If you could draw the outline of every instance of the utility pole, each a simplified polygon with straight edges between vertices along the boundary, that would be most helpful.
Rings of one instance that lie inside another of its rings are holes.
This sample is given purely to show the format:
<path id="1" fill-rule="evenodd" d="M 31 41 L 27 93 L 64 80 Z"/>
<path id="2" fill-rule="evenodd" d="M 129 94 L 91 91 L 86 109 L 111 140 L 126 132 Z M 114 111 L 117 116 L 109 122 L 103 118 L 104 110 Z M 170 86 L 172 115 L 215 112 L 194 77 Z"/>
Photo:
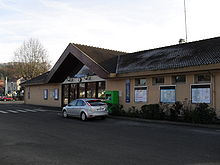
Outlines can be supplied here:
<path id="1" fill-rule="evenodd" d="M 184 1 L 184 9 L 185 23 L 185 41 L 187 42 L 188 37 L 187 34 L 187 24 L 186 11 L 186 4 L 185 0 Z"/>

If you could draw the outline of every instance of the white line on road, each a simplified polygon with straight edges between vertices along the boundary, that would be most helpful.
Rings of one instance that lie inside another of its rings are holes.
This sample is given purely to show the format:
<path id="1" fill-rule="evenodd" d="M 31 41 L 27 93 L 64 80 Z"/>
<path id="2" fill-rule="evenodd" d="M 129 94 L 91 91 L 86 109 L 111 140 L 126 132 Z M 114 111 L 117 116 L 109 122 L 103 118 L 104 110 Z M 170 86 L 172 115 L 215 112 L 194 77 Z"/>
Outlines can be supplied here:
<path id="1" fill-rule="evenodd" d="M 32 112 L 36 112 L 38 111 L 28 109 L 24 109 L 25 111 Z"/>
<path id="2" fill-rule="evenodd" d="M 4 111 L 0 111 L 0 113 L 4 113 L 5 114 L 9 112 Z"/>
<path id="3" fill-rule="evenodd" d="M 38 109 L 34 109 L 35 111 L 44 112 L 48 111 L 49 110 Z"/>
<path id="4" fill-rule="evenodd" d="M 19 112 L 12 110 L 6 110 L 9 112 L 15 113 L 19 113 Z"/>
<path id="5" fill-rule="evenodd" d="M 22 110 L 16 110 L 19 112 L 24 112 L 24 113 L 28 111 Z"/>

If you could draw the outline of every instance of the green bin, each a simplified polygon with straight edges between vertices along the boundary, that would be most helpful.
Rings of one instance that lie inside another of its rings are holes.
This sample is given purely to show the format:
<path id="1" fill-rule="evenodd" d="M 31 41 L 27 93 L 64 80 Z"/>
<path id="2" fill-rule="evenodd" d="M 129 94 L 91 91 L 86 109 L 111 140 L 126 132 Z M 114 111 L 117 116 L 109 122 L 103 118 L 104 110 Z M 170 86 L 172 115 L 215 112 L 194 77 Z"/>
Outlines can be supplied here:
<path id="1" fill-rule="evenodd" d="M 111 109 L 112 105 L 118 105 L 119 103 L 119 92 L 117 91 L 105 91 L 105 101 L 108 105 L 108 110 L 110 114 L 112 111 Z"/>

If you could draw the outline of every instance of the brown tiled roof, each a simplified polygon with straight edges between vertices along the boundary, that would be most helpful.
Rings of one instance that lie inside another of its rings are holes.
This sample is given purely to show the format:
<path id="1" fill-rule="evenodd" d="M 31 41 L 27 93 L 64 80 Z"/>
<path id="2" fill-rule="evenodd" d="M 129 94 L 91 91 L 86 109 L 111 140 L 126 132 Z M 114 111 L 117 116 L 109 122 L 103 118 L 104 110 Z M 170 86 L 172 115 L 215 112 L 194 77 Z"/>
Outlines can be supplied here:
<path id="1" fill-rule="evenodd" d="M 113 50 L 107 49 L 96 47 L 84 45 L 78 44 L 73 43 L 75 46 L 87 55 L 93 60 L 100 65 L 105 69 L 111 73 L 111 72 L 115 72 L 116 67 L 117 63 L 118 56 L 120 55 L 127 54 L 124 52 Z"/>
<path id="2" fill-rule="evenodd" d="M 43 84 L 47 83 L 45 82 L 47 77 L 49 73 L 49 71 L 47 72 L 42 74 L 38 76 L 33 78 L 30 80 L 24 81 L 26 82 L 21 83 L 21 85 L 34 85 L 39 84 Z"/>
<path id="3" fill-rule="evenodd" d="M 215 38 L 209 39 L 193 42 L 181 44 L 165 47 L 137 52 L 132 53 L 120 56 L 118 66 L 117 73 L 126 73 L 142 71 L 146 71 L 161 70 L 181 68 L 186 67 L 204 65 L 220 63 L 220 36 Z"/>

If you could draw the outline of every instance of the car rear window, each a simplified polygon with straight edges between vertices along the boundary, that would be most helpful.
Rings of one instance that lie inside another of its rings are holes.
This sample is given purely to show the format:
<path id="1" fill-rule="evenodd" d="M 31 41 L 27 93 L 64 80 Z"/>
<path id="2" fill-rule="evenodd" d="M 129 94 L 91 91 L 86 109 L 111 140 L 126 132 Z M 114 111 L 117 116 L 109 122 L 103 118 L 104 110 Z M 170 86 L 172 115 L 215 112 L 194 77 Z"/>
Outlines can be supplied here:
<path id="1" fill-rule="evenodd" d="M 86 102 L 88 103 L 92 106 L 101 106 L 106 104 L 104 103 L 100 100 L 90 100 Z"/>

